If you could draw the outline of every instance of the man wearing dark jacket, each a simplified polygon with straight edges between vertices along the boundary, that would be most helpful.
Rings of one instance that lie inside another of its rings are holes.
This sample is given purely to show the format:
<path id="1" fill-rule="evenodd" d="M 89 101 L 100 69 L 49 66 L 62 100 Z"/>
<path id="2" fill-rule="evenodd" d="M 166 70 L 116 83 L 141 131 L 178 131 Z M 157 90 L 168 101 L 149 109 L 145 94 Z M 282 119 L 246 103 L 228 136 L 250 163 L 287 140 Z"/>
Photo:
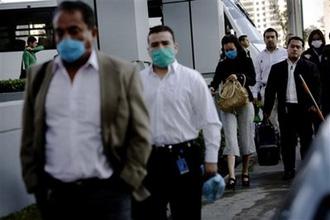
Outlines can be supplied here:
<path id="1" fill-rule="evenodd" d="M 321 67 L 321 76 L 320 74 L 321 82 L 321 104 L 322 112 L 325 117 L 330 113 L 330 66 L 330 44 L 326 44 L 328 45 L 325 45 L 322 56 Z M 329 40 L 330 38 L 330 33 L 329 35 Z"/>
<path id="2" fill-rule="evenodd" d="M 275 97 L 277 96 L 278 100 L 278 115 L 281 135 L 282 157 L 284 165 L 284 174 L 283 179 L 287 180 L 293 178 L 295 174 L 295 151 L 297 143 L 297 136 L 299 136 L 301 148 L 300 149 L 301 158 L 303 159 L 309 147 L 313 133 L 311 116 L 315 113 L 316 115 L 312 100 L 304 89 L 300 76 L 301 75 L 305 80 L 315 99 L 318 101 L 320 84 L 319 75 L 316 64 L 300 58 L 303 51 L 304 43 L 300 37 L 291 37 L 288 43 L 288 59 L 273 65 L 271 69 L 265 93 L 264 115 L 265 119 L 268 119 L 274 104 Z"/>

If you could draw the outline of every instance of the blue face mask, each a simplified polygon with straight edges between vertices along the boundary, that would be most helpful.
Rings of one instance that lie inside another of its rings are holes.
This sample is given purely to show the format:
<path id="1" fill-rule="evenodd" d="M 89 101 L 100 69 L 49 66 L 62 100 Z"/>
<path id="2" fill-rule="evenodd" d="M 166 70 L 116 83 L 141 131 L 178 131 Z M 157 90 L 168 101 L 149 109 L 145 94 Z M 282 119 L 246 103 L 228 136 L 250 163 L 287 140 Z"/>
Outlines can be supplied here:
<path id="1" fill-rule="evenodd" d="M 229 50 L 231 51 L 226 51 L 225 54 L 226 57 L 230 59 L 235 59 L 237 56 L 237 51 L 235 50 Z"/>
<path id="2" fill-rule="evenodd" d="M 151 51 L 151 57 L 154 65 L 159 67 L 164 68 L 168 67 L 170 64 L 174 62 L 175 58 L 174 50 L 171 48 L 158 48 L 160 49 L 155 49 Z"/>
<path id="3" fill-rule="evenodd" d="M 57 45 L 57 50 L 59 54 L 60 57 L 65 61 L 69 63 L 71 63 L 78 60 L 85 52 L 85 47 L 83 42 L 78 40 L 70 39 L 64 39 L 58 44 Z"/>

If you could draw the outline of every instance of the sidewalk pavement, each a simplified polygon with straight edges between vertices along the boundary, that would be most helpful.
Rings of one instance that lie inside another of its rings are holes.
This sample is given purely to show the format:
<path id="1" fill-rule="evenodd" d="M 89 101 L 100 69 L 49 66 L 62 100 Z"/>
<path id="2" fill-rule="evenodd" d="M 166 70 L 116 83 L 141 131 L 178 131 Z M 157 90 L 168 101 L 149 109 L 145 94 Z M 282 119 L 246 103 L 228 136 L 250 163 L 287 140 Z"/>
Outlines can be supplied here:
<path id="1" fill-rule="evenodd" d="M 202 209 L 202 220 L 267 220 L 272 219 L 277 209 L 281 207 L 283 201 L 289 189 L 291 182 L 282 180 L 283 165 L 280 163 L 275 166 L 263 166 L 255 165 L 252 172 L 250 172 L 250 188 L 244 188 L 241 186 L 240 167 L 236 168 L 237 177 L 237 183 L 235 191 L 230 190 L 226 190 L 222 198 L 219 199 L 213 203 L 204 205 Z"/>

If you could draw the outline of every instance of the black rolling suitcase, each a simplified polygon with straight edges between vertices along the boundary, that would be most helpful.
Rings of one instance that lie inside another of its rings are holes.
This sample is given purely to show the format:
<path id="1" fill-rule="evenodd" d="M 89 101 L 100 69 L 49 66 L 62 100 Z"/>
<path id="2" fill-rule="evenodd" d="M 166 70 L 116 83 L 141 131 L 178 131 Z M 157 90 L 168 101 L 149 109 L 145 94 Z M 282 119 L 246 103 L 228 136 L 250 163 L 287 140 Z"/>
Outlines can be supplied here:
<path id="1" fill-rule="evenodd" d="M 258 161 L 259 165 L 264 166 L 269 166 L 276 165 L 279 163 L 280 157 L 279 132 L 273 127 L 273 125 L 269 122 L 262 121 L 262 122 L 256 124 L 255 135 L 255 140 L 258 159 Z"/>

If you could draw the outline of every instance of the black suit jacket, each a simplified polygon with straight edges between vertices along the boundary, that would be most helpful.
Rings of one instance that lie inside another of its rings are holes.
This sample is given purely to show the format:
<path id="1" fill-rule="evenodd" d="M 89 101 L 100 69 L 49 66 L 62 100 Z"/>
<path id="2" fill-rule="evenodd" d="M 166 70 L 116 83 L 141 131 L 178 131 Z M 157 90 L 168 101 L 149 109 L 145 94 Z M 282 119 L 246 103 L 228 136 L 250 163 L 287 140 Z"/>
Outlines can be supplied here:
<path id="1" fill-rule="evenodd" d="M 286 112 L 285 111 L 286 96 L 288 77 L 288 62 L 289 61 L 285 60 L 280 62 L 273 65 L 270 72 L 265 92 L 264 112 L 268 115 L 270 115 L 274 104 L 275 98 L 277 95 L 278 103 L 278 111 L 279 115 Z M 294 75 L 296 87 L 298 102 L 303 108 L 302 110 L 306 111 L 313 106 L 312 100 L 304 89 L 299 75 L 301 74 L 314 97 L 317 103 L 319 102 L 320 92 L 320 84 L 319 73 L 316 65 L 308 60 L 303 59 L 299 59 L 294 72 Z"/>
<path id="2" fill-rule="evenodd" d="M 310 48 L 306 50 L 302 53 L 301 58 L 303 58 L 311 62 L 312 62 L 317 65 L 319 71 L 321 71 L 321 63 L 319 58 L 319 54 L 317 54 L 310 46 Z M 322 54 L 323 48 L 323 46 L 318 50 L 320 54 Z"/>
<path id="3" fill-rule="evenodd" d="M 330 45 L 326 45 L 324 48 L 322 57 L 321 74 L 320 76 L 321 80 L 321 105 L 323 113 L 325 116 L 329 114 L 330 112 Z"/>

